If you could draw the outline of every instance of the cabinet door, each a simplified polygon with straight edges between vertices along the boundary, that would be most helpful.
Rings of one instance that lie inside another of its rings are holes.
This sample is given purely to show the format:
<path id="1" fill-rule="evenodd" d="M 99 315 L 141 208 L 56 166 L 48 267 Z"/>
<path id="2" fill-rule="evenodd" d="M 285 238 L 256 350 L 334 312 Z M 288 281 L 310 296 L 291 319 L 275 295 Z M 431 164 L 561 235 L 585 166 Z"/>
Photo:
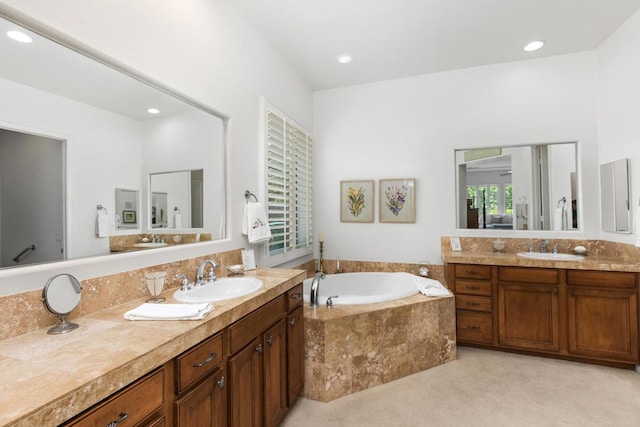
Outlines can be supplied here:
<path id="1" fill-rule="evenodd" d="M 209 427 L 226 426 L 226 393 L 224 373 L 223 368 L 218 368 L 213 374 L 209 376 L 198 386 L 175 402 L 177 427 Z"/>
<path id="2" fill-rule="evenodd" d="M 262 355 L 264 348 L 260 338 L 256 338 L 245 347 L 229 359 L 228 367 L 229 377 L 229 395 L 230 403 L 229 407 L 230 425 L 238 427 L 262 426 Z"/>
<path id="3" fill-rule="evenodd" d="M 638 362 L 638 306 L 637 295 L 635 291 L 594 290 L 570 288 L 568 302 L 569 350 L 572 354 L 593 357 L 634 362 Z"/>
<path id="4" fill-rule="evenodd" d="M 288 382 L 288 402 L 290 408 L 297 398 L 302 392 L 304 385 L 304 340 L 303 307 L 299 307 L 287 317 L 287 338 Z"/>
<path id="5" fill-rule="evenodd" d="M 498 288 L 498 298 L 499 344 L 518 348 L 551 351 L 559 351 L 558 290 L 557 286 L 527 284 L 527 285 L 499 283 Z"/>
<path id="6" fill-rule="evenodd" d="M 284 417 L 287 410 L 287 353 L 286 332 L 287 332 L 285 319 L 282 319 L 263 334 L 264 348 L 264 415 L 265 427 L 277 426 Z"/>

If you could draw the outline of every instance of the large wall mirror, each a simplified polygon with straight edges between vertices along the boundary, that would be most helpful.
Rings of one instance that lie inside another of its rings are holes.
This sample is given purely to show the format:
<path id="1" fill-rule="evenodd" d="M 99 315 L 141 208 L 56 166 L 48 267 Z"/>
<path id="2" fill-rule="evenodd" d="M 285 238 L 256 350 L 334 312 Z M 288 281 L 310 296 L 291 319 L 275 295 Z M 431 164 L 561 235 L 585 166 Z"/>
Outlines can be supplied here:
<path id="1" fill-rule="evenodd" d="M 579 196 L 577 151 L 575 142 L 561 143 L 495 147 L 488 148 L 455 150 L 457 186 L 457 228 L 464 229 L 517 230 L 579 230 Z"/>
<path id="2" fill-rule="evenodd" d="M 210 235 L 213 240 L 225 238 L 225 157 L 225 123 L 213 110 L 158 86 L 147 83 L 4 19 L 0 19 L 0 186 L 0 268 L 110 254 L 110 237 L 161 233 L 165 227 L 174 234 L 191 232 Z M 109 237 L 98 237 L 96 219 L 98 211 L 105 213 Z M 30 42 L 21 42 L 8 37 L 8 32 L 17 30 L 31 38 Z M 158 203 L 167 204 L 162 218 L 152 215 Z M 181 211 L 176 227 L 174 206 Z M 122 201 L 123 191 L 135 200 Z M 154 193 L 166 193 L 163 203 Z M 188 180 L 181 188 L 176 182 Z"/>

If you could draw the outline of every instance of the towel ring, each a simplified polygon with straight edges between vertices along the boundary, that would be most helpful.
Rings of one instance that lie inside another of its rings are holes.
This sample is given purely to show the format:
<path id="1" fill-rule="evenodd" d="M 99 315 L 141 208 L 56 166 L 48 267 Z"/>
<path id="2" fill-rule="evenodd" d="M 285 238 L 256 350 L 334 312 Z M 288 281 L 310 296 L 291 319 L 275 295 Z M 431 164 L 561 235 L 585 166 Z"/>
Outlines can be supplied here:
<path id="1" fill-rule="evenodd" d="M 244 196 L 247 202 L 247 204 L 252 196 L 254 198 L 257 203 L 258 201 L 257 197 L 253 193 L 248 190 L 246 190 L 244 194 Z"/>
<path id="2" fill-rule="evenodd" d="M 108 213 L 106 208 L 104 207 L 100 204 L 98 204 L 96 208 L 98 212 L 103 211 L 106 213 L 104 214 Z"/>

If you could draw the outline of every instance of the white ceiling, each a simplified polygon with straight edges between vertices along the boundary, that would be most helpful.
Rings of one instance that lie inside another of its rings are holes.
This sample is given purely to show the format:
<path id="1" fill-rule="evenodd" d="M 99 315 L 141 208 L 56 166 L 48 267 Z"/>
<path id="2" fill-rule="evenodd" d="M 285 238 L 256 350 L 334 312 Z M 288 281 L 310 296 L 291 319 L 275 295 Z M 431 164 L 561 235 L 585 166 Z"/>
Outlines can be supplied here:
<path id="1" fill-rule="evenodd" d="M 314 90 L 318 90 L 470 67 L 595 49 L 604 40 L 640 7 L 640 0 L 268 0 L 235 0 L 248 17 L 273 44 Z M 527 53 L 522 49 L 525 44 L 538 38 L 547 43 L 539 52 Z M 354 61 L 347 65 L 337 64 L 336 56 L 344 52 L 352 53 Z"/>

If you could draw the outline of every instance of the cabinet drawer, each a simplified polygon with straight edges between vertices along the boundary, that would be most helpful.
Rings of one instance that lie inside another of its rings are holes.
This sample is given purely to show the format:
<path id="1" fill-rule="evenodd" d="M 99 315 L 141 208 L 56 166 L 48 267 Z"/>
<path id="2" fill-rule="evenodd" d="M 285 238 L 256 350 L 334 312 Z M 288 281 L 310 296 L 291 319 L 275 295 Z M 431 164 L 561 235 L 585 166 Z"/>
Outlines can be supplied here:
<path id="1" fill-rule="evenodd" d="M 512 267 L 499 267 L 498 272 L 498 280 L 506 282 L 517 282 L 541 284 L 557 284 L 559 281 L 559 271 L 555 269 L 534 268 Z"/>
<path id="2" fill-rule="evenodd" d="M 636 289 L 636 274 L 628 272 L 591 271 L 569 270 L 567 272 L 567 284 L 575 286 L 583 286 L 603 288 L 630 289 Z"/>
<path id="3" fill-rule="evenodd" d="M 474 281 L 456 280 L 455 288 L 456 292 L 456 295 L 461 294 L 474 295 L 491 296 L 492 291 L 491 282 L 485 281 Z"/>
<path id="4" fill-rule="evenodd" d="M 285 303 L 286 295 L 281 295 L 261 308 L 246 316 L 229 327 L 228 330 L 230 347 L 229 352 L 232 354 L 238 351 L 256 337 L 256 333 L 272 325 L 278 320 L 284 316 L 285 312 Z"/>
<path id="5" fill-rule="evenodd" d="M 206 340 L 179 356 L 175 359 L 177 372 L 176 378 L 178 393 L 182 393 L 184 391 L 201 378 L 215 369 L 218 364 L 223 360 L 223 338 L 222 333 L 219 333 Z"/>
<path id="6" fill-rule="evenodd" d="M 492 312 L 492 302 L 491 297 L 478 296 L 464 295 L 456 295 L 455 298 L 456 309 L 463 310 L 467 310 L 487 312 Z"/>
<path id="7" fill-rule="evenodd" d="M 303 288 L 301 283 L 295 287 L 287 292 L 287 313 L 291 312 L 295 309 L 303 304 Z"/>
<path id="8" fill-rule="evenodd" d="M 65 425 L 68 426 L 105 426 L 117 421 L 126 419 L 125 425 L 135 425 L 164 406 L 164 369 L 160 369 L 135 382 L 98 405 L 85 414 Z"/>
<path id="9" fill-rule="evenodd" d="M 480 265 L 460 264 L 455 264 L 455 278 L 486 279 L 491 279 L 491 266 Z"/>
<path id="10" fill-rule="evenodd" d="M 492 316 L 490 313 L 484 313 L 464 311 L 457 311 L 457 339 L 462 342 L 492 343 L 493 339 Z"/>

